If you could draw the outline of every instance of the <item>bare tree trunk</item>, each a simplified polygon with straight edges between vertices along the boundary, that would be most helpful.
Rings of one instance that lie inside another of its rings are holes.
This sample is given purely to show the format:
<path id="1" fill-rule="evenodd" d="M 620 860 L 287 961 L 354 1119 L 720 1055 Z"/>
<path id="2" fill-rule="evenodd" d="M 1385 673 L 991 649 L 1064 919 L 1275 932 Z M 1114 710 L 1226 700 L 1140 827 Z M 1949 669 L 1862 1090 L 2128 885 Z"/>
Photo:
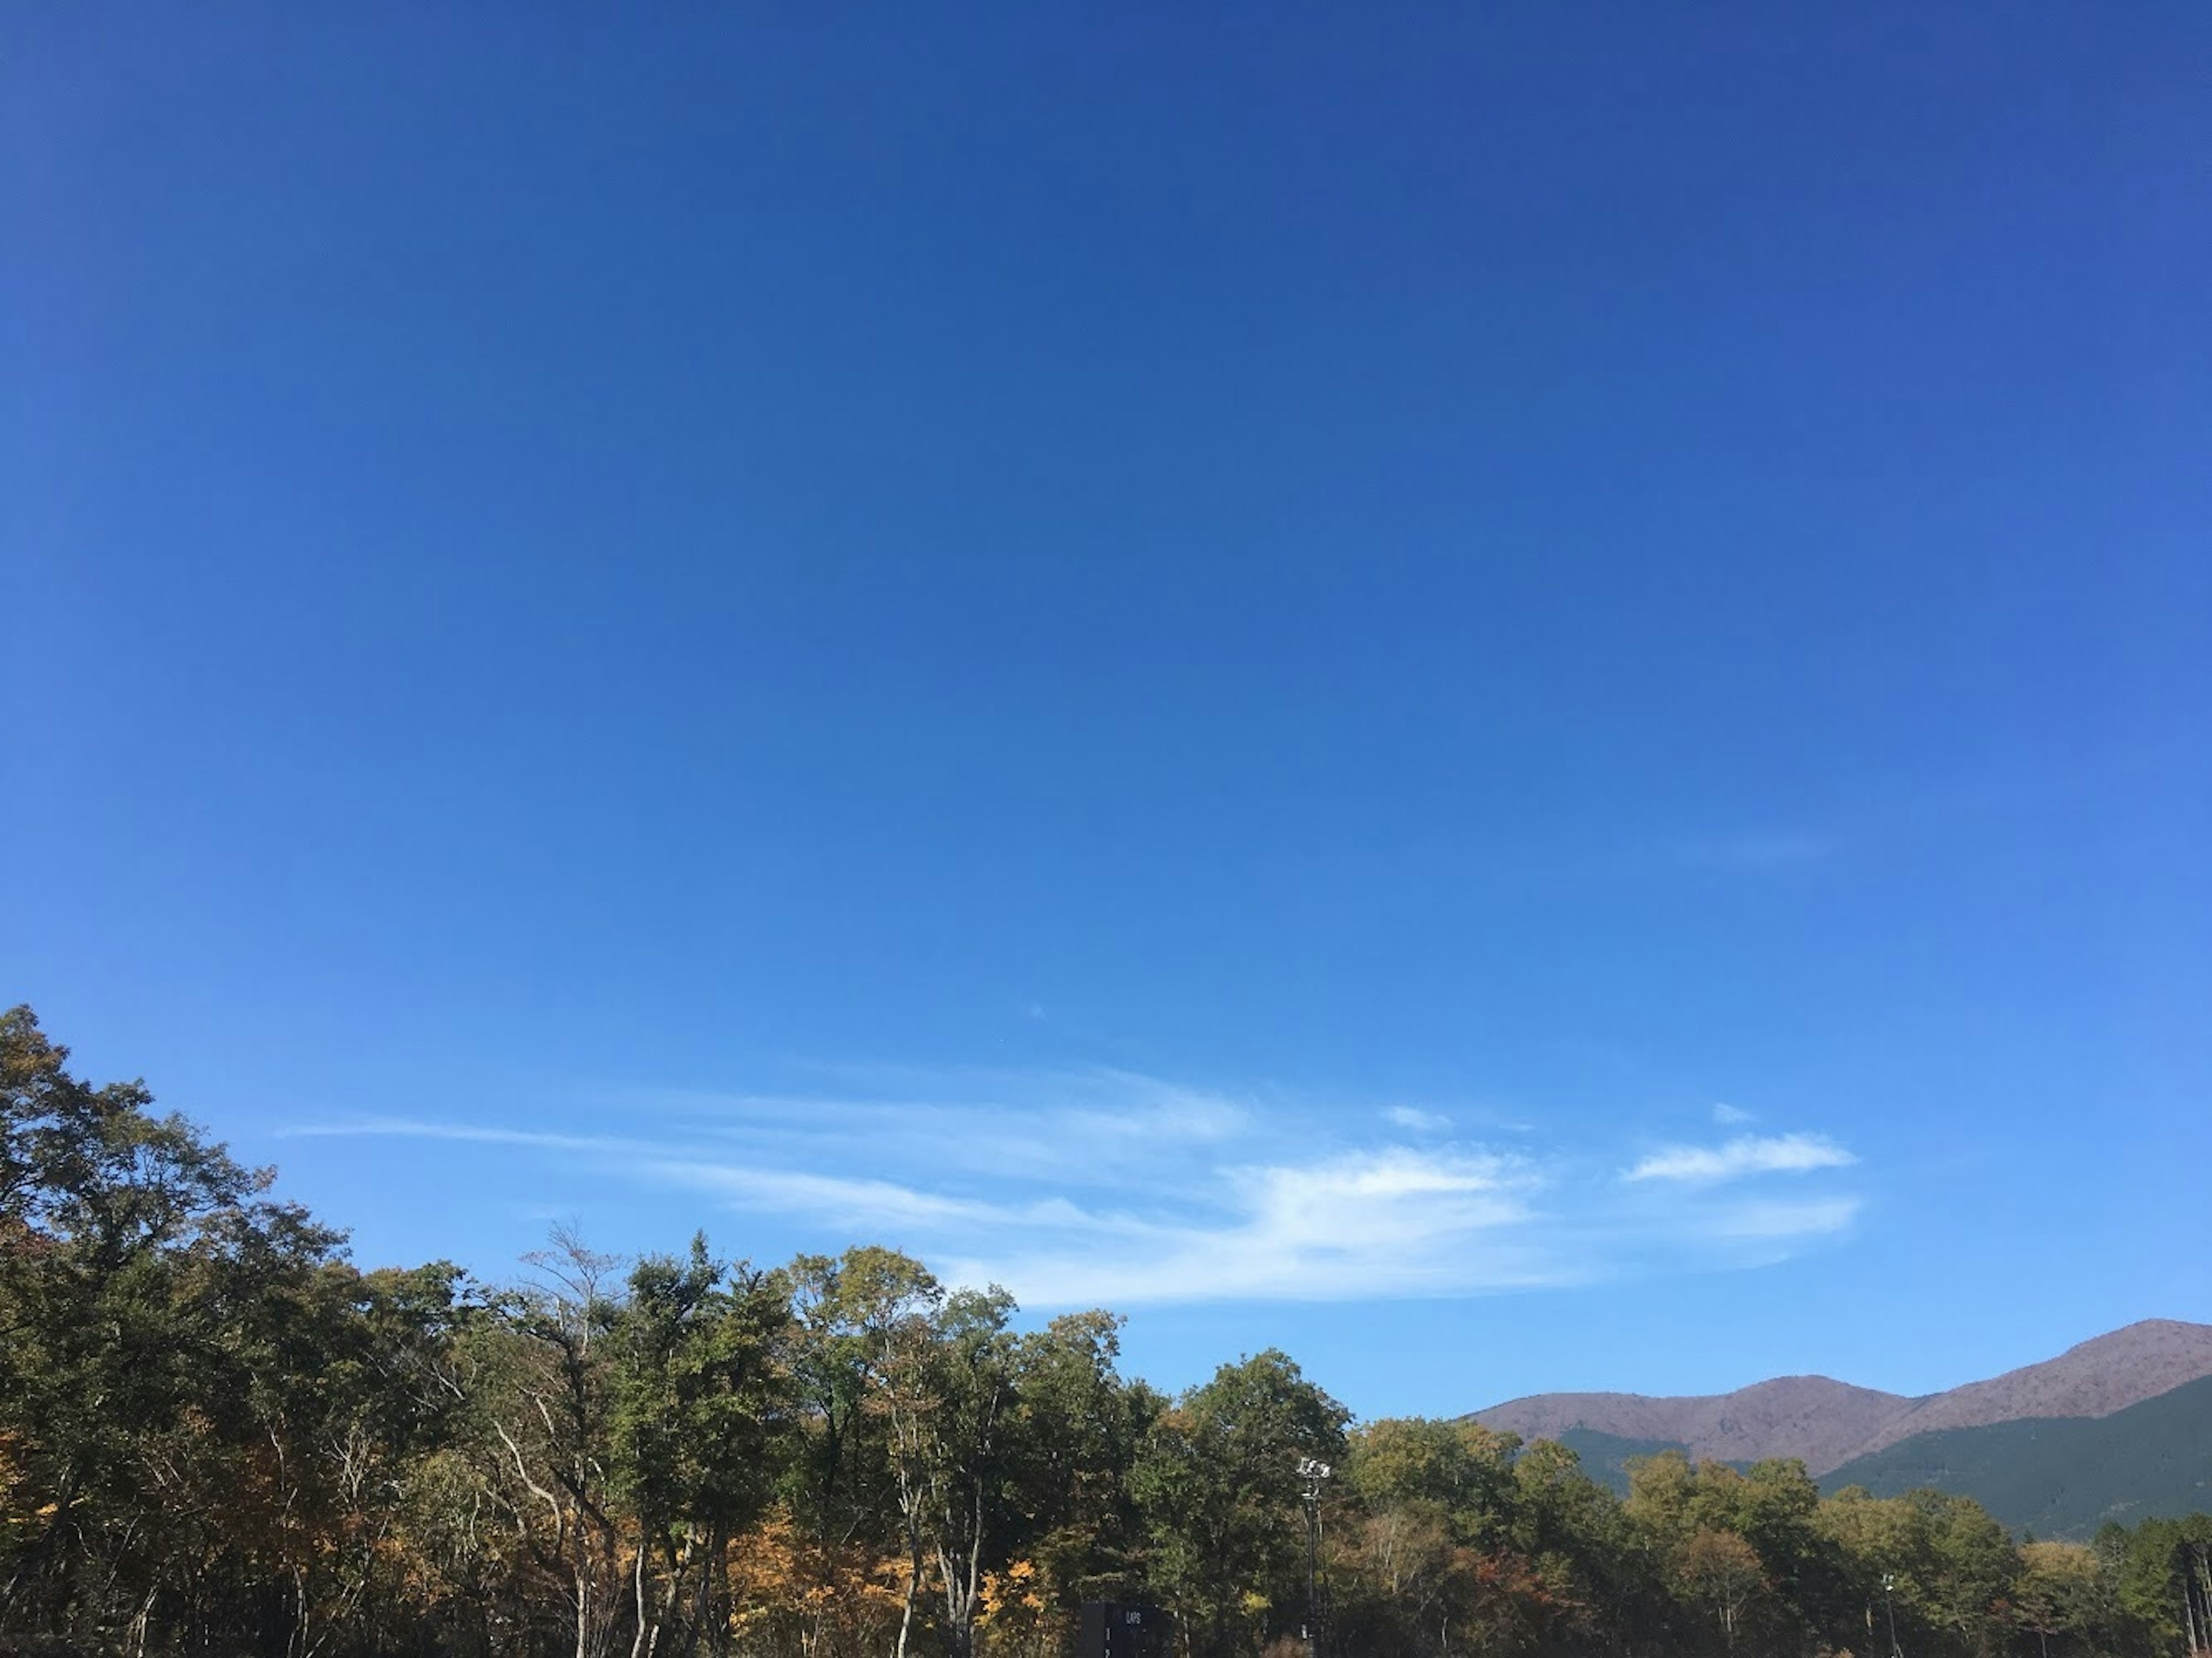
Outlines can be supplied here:
<path id="1" fill-rule="evenodd" d="M 902 1407 L 897 1390 L 897 1361 L 890 1336 L 885 1336 L 881 1362 L 887 1384 L 887 1401 L 893 1436 L 899 1508 L 909 1552 L 909 1567 L 893 1658 L 907 1658 L 915 1611 L 921 1589 L 925 1570 L 921 1522 L 925 1493 L 921 1486 L 921 1430 L 911 1403 Z"/>
<path id="2" fill-rule="evenodd" d="M 903 1600 L 900 1626 L 895 1649 L 895 1658 L 907 1658 L 912 1622 L 923 1578 L 923 1559 L 918 1532 L 909 1526 L 910 1566 Z"/>
<path id="3" fill-rule="evenodd" d="M 133 1649 L 138 1658 L 144 1658 L 147 1644 L 151 1613 L 159 1592 L 158 1587 L 149 1590 L 139 1607 L 131 1625 Z"/>
<path id="4" fill-rule="evenodd" d="M 957 1558 L 943 1540 L 937 1549 L 939 1571 L 944 1588 L 947 1623 L 946 1634 L 952 1658 L 973 1658 L 975 1608 L 980 1600 L 980 1563 L 982 1541 L 982 1497 L 980 1485 L 972 1492 L 964 1561 Z M 954 1533 L 949 1522 L 946 1527 L 947 1540 Z"/>

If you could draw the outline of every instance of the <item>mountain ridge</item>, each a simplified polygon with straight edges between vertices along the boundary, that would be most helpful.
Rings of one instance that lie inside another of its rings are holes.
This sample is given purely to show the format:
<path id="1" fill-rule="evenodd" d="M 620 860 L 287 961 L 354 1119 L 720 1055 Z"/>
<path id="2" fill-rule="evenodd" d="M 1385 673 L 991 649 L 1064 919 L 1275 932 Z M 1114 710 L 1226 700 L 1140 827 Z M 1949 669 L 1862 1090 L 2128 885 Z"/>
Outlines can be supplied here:
<path id="1" fill-rule="evenodd" d="M 1910 1396 L 1864 1388 L 1822 1376 L 1778 1376 L 1719 1395 L 1659 1396 L 1620 1393 L 1546 1394 L 1513 1400 L 1471 1413 L 1483 1425 L 1534 1440 L 1580 1430 L 1624 1439 L 1680 1444 L 1694 1457 L 1737 1461 L 1795 1456 L 1816 1476 L 1923 1433 L 1988 1426 L 2028 1418 L 2106 1417 L 2212 1374 L 2212 1325 L 2148 1318 L 2088 1339 L 2046 1360 L 1931 1394 Z"/>

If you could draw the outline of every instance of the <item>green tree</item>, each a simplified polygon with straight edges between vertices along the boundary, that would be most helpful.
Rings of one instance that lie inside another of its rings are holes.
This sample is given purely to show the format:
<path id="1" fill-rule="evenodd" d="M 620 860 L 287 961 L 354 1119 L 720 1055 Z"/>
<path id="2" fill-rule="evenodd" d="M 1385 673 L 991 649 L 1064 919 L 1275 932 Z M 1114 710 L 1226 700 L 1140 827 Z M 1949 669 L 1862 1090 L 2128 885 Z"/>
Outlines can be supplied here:
<path id="1" fill-rule="evenodd" d="M 635 1655 L 678 1645 L 725 1652 L 730 1625 L 726 1558 L 730 1541 L 761 1517 L 774 1488 L 790 1407 L 787 1340 L 791 1323 L 790 1297 L 782 1277 L 713 1260 L 703 1235 L 694 1238 L 687 1260 L 651 1256 L 637 1263 L 607 1333 L 613 1363 L 611 1432 L 617 1490 L 637 1532 L 631 1564 Z"/>
<path id="2" fill-rule="evenodd" d="M 1712 1527 L 1698 1529 L 1681 1544 L 1675 1569 L 1691 1600 L 1710 1612 L 1723 1636 L 1724 1649 L 1731 1654 L 1754 1606 L 1766 1596 L 1771 1588 L 1756 1550 L 1735 1532 Z"/>
<path id="3" fill-rule="evenodd" d="M 2030 1542 L 2021 1545 L 2011 1602 L 2015 1627 L 2033 1640 L 2036 1658 L 2051 1658 L 2055 1643 L 2060 1658 L 2107 1649 L 2118 1633 L 2117 1606 L 2111 1576 L 2096 1551 L 2086 1546 L 2052 1541 Z"/>
<path id="4" fill-rule="evenodd" d="M 152 1095 L 139 1082 L 94 1088 L 67 1072 L 68 1051 L 46 1037 L 27 1007 L 0 1013 L 0 1414 L 9 1467 L 9 1556 L 0 1566 L 0 1640 L 23 1645 L 29 1629 L 70 1625 L 91 1645 L 125 1628 L 148 1640 L 164 1622 L 215 1632 L 239 1615 L 223 1591 L 240 1567 L 228 1543 L 257 1487 L 233 1478 L 261 1430 L 253 1405 L 267 1402 L 271 1354 L 255 1348 L 283 1297 L 305 1292 L 341 1242 L 299 1208 L 267 1199 L 271 1173 L 244 1169 L 182 1117 L 151 1114 Z"/>
<path id="5" fill-rule="evenodd" d="M 1043 1590 L 1068 1606 L 1088 1598 L 1125 1598 L 1137 1589 L 1141 1540 L 1127 1476 L 1144 1440 L 1166 1402 L 1147 1386 L 1126 1382 L 1117 1371 L 1121 1318 L 1102 1310 L 1056 1316 L 1045 1328 L 1021 1337 L 1015 1356 L 1014 1403 L 1007 1430 L 1014 1473 L 1004 1553 L 1031 1561 Z"/>
<path id="6" fill-rule="evenodd" d="M 571 1230 L 556 1229 L 551 1247 L 528 1258 L 535 1277 L 497 1299 L 498 1325 L 487 1331 L 487 1362 L 481 1372 L 484 1420 L 504 1454 L 513 1487 L 502 1498 L 517 1520 L 530 1558 L 565 1600 L 575 1658 L 604 1658 L 614 1649 L 633 1587 L 622 1568 L 623 1531 L 613 1500 L 614 1369 L 607 1334 L 622 1311 L 617 1258 L 590 1249 Z"/>
<path id="7" fill-rule="evenodd" d="M 1305 1526 L 1298 1464 L 1303 1456 L 1341 1462 L 1348 1412 L 1306 1379 L 1288 1356 L 1273 1350 L 1220 1369 L 1209 1382 L 1188 1393 L 1155 1423 L 1130 1477 L 1146 1537 L 1148 1582 L 1179 1619 L 1194 1658 L 1234 1653 L 1272 1631 L 1297 1627 L 1304 1604 L 1303 1561 Z"/>
<path id="8" fill-rule="evenodd" d="M 1907 1498 L 1923 1515 L 1926 1542 L 1925 1564 L 1915 1567 L 1914 1583 L 1922 1614 L 1929 1625 L 1949 1637 L 1957 1650 L 1981 1658 L 2002 1646 L 2006 1634 L 2004 1612 L 2019 1567 L 2019 1556 L 2002 1527 L 1972 1499 L 1934 1491 L 1918 1491 Z"/>
<path id="9" fill-rule="evenodd" d="M 2156 1518 L 2145 1521 L 2131 1532 L 2114 1527 L 2100 1536 L 2100 1552 L 2112 1564 L 2121 1610 L 2144 1638 L 2161 1651 L 2192 1654 L 2212 1649 L 2212 1515 L 2199 1514 L 2179 1520 Z"/>

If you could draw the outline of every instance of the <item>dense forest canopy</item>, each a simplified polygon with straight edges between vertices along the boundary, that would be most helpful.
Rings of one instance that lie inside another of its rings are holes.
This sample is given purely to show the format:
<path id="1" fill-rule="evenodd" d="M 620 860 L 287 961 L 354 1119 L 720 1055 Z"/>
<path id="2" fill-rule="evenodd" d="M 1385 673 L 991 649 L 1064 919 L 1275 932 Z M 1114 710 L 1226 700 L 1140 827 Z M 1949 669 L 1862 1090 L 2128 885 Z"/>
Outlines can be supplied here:
<path id="1" fill-rule="evenodd" d="M 0 1018 L 0 1651 L 30 1653 L 755 1655 L 777 1658 L 1041 1658 L 1069 1651 L 1082 1600 L 1141 1599 L 1170 1609 L 1186 1658 L 1298 1651 L 1316 1545 L 1322 1650 L 1331 1655 L 2178 1655 L 2212 1648 L 2212 1515 L 2108 1527 L 2090 1545 L 2012 1539 L 1972 1501 L 1936 1493 L 1824 1498 L 1795 1461 L 1735 1469 L 1666 1455 L 1636 1463 L 1625 1501 L 1589 1479 L 1570 1450 L 1448 1420 L 1358 1422 L 1279 1351 L 1243 1358 L 1172 1399 L 1117 1370 L 1118 1318 L 1089 1311 L 1024 1329 L 1003 1292 L 949 1289 L 915 1260 L 872 1246 L 766 1268 L 720 1259 L 702 1237 L 685 1256 L 621 1262 L 562 1234 L 510 1284 L 481 1284 L 449 1263 L 361 1272 L 326 1228 L 133 1084 L 90 1086 L 26 1007 Z M 1334 1468 L 1310 1507 L 1301 1460 Z"/>

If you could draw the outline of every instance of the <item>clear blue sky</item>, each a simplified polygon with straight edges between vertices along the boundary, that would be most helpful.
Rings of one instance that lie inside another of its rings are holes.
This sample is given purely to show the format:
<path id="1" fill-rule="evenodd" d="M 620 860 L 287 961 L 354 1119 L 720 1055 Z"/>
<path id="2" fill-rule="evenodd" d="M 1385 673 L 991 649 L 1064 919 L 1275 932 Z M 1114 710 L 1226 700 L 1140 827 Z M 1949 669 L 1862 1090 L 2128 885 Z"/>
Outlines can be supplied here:
<path id="1" fill-rule="evenodd" d="M 754 1259 L 879 1239 L 1051 1307 L 1099 1298 L 1128 1310 L 1130 1366 L 1170 1386 L 1274 1342 L 1361 1412 L 1463 1410 L 1538 1388 L 1705 1390 L 1797 1370 L 1920 1391 L 2001 1370 L 2141 1315 L 2206 1319 L 2212 1061 L 2212 11 L 2107 6 L 994 8 L 28 7 L 0 23 L 1 999 L 27 999 L 95 1078 L 138 1075 L 352 1235 L 365 1264 L 448 1255 L 496 1276 L 562 1216 L 615 1250 L 679 1247 L 695 1227 Z"/>

